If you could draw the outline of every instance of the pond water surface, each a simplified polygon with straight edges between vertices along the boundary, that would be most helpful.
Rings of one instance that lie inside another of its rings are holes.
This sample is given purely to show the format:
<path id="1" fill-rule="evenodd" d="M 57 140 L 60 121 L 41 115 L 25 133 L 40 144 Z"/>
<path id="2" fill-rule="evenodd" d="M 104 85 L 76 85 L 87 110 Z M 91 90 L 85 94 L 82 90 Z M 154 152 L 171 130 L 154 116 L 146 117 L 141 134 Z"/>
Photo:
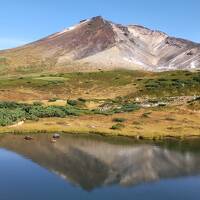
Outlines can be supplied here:
<path id="1" fill-rule="evenodd" d="M 180 199 L 189 200 L 200 200 L 200 140 L 186 141 L 166 141 L 154 143 L 144 142 L 137 143 L 133 140 L 121 138 L 85 137 L 64 135 L 55 143 L 50 143 L 51 135 L 35 135 L 33 141 L 25 141 L 24 136 L 2 135 L 0 138 L 0 200 L 58 200 L 75 199 L 87 200 L 91 199 L 100 200 L 104 199 L 127 200 L 131 199 L 142 200 L 176 200 Z"/>

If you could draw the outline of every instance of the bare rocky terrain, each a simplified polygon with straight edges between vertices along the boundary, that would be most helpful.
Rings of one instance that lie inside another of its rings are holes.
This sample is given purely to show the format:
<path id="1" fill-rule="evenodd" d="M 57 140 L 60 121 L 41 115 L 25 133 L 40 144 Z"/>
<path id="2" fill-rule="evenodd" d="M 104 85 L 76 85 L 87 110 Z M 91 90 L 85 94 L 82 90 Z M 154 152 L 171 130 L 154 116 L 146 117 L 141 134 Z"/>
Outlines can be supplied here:
<path id="1" fill-rule="evenodd" d="M 200 44 L 183 39 L 171 37 L 164 33 L 159 31 L 151 30 L 142 26 L 136 25 L 129 25 L 127 26 L 114 23 L 106 20 L 99 16 L 89 19 L 80 21 L 80 23 L 72 27 L 68 28 L 37 41 L 18 48 L 0 51 L 0 61 L 1 71 L 36 71 L 43 71 L 47 70 L 58 71 L 87 71 L 100 70 L 124 69 L 157 71 L 180 70 L 193 70 L 200 69 Z"/>

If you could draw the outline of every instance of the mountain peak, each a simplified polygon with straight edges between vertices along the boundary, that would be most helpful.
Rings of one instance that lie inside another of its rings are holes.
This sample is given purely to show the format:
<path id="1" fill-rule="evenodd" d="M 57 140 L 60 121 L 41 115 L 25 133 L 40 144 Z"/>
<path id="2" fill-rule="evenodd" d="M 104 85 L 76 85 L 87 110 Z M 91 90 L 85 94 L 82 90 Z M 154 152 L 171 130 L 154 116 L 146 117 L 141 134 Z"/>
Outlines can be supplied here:
<path id="1" fill-rule="evenodd" d="M 149 70 L 155 71 L 185 69 L 200 69 L 200 44 L 195 43 L 187 40 L 171 37 L 165 33 L 160 31 L 150 29 L 140 25 L 129 25 L 127 26 L 114 23 L 105 19 L 101 16 L 96 16 L 89 19 L 82 20 L 76 25 L 68 28 L 35 42 L 13 50 L 1 51 L 0 53 L 0 57 L 5 57 L 9 66 L 12 67 L 28 66 L 34 63 L 38 64 L 43 63 L 52 67 L 65 67 L 67 71 L 68 63 L 77 64 L 79 67 L 74 71 L 79 71 L 82 65 L 87 70 L 95 70 L 101 68 L 110 69 L 121 68 Z"/>
<path id="2" fill-rule="evenodd" d="M 106 20 L 101 16 L 100 15 L 98 16 L 93 17 L 90 19 L 95 21 L 98 20 Z"/>

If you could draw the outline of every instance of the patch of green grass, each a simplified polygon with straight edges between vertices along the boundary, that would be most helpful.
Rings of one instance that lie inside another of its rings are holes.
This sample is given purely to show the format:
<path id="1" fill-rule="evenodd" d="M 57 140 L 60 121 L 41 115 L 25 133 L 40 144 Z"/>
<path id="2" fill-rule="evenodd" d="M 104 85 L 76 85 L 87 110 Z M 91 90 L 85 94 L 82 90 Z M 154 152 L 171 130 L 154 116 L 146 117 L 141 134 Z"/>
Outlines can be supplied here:
<path id="1" fill-rule="evenodd" d="M 6 65 L 7 61 L 8 60 L 4 57 L 0 57 L 0 66 L 2 66 Z"/>
<path id="2" fill-rule="evenodd" d="M 50 89 L 56 89 L 54 88 L 73 91 L 79 88 L 83 90 L 87 90 L 95 88 L 99 90 L 106 88 L 122 86 L 133 83 L 135 77 L 141 76 L 145 73 L 134 71 L 112 71 L 108 72 L 104 72 L 78 73 L 72 73 L 42 74 L 38 74 L 30 76 L 31 75 L 25 75 L 22 77 L 0 78 L 0 89 L 4 88 L 2 89 L 20 87 L 33 89 L 37 89 L 47 91 Z M 24 67 L 24 70 L 28 69 L 28 67 Z"/>
<path id="3" fill-rule="evenodd" d="M 49 76 L 41 77 L 42 76 L 38 77 L 37 77 L 33 79 L 39 80 L 52 81 L 62 81 L 62 82 L 66 80 L 66 78 L 61 77 L 57 77 L 55 74 L 55 76 L 51 77 L 53 76 Z"/>
<path id="4" fill-rule="evenodd" d="M 188 96 L 196 94 L 200 94 L 200 86 L 199 88 L 200 80 L 200 73 L 198 72 L 178 71 L 174 71 L 176 72 L 169 72 L 155 73 L 153 77 L 146 77 L 142 80 L 139 82 L 140 88 L 140 89 L 137 94 L 140 95 L 146 95 L 154 97 L 178 96 Z"/>
<path id="5" fill-rule="evenodd" d="M 51 98 L 47 101 L 50 102 L 57 102 L 55 101 L 59 100 L 59 98 L 54 97 L 52 98 Z"/>
<path id="6" fill-rule="evenodd" d="M 146 97 L 159 98 L 173 96 L 185 96 L 200 95 L 200 72 L 176 71 L 170 72 L 152 73 L 137 71 L 116 70 L 116 71 L 76 73 L 66 73 L 44 74 L 40 74 L 40 73 L 27 76 L 23 75 L 24 76 L 12 77 L 8 78 L 0 77 L 0 89 L 4 90 L 8 89 L 13 90 L 16 88 L 20 88 L 32 90 L 40 92 L 47 92 L 51 91 L 52 94 L 60 95 L 61 94 L 69 94 L 73 99 L 73 94 L 77 93 L 74 91 L 79 91 L 84 94 L 89 95 L 101 93 L 103 91 L 107 90 L 113 92 L 120 96 L 120 91 L 123 91 L 123 87 L 130 88 L 130 93 L 126 97 Z M 125 97 L 122 96 L 117 99 L 113 99 L 113 104 L 122 101 Z M 132 109 L 124 106 L 123 109 Z"/>
<path id="7" fill-rule="evenodd" d="M 114 125 L 110 128 L 113 130 L 120 130 L 126 126 L 122 125 L 124 124 L 118 123 Z"/>
<path id="8" fill-rule="evenodd" d="M 76 100 L 69 100 L 71 99 L 67 100 L 67 104 L 73 106 L 77 106 L 78 105 L 78 101 Z"/>

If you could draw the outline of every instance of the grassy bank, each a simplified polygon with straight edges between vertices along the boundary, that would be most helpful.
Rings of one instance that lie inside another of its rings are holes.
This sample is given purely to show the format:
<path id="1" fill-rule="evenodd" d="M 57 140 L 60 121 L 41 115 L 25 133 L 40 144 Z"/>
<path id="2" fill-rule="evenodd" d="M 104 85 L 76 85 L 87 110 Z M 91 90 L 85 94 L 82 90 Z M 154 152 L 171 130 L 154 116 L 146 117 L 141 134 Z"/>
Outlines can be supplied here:
<path id="1" fill-rule="evenodd" d="M 121 136 L 136 137 L 141 136 L 147 139 L 177 138 L 184 138 L 200 136 L 200 113 L 190 110 L 183 108 L 170 108 L 154 108 L 144 109 L 142 108 L 133 112 L 129 112 L 117 113 L 110 115 L 102 115 L 96 114 L 73 116 L 69 116 L 62 118 L 55 117 L 53 118 L 41 118 L 36 121 L 27 120 L 25 123 L 18 126 L 10 126 L 0 127 L 0 133 L 14 133 L 18 134 L 25 133 L 51 133 L 60 132 L 74 134 L 98 134 L 106 136 Z"/>
<path id="2" fill-rule="evenodd" d="M 77 99 L 79 100 L 68 100 L 66 101 L 66 105 L 62 106 L 52 105 L 44 105 L 43 103 L 39 102 L 35 102 L 32 104 L 23 103 L 9 102 L 0 102 L 0 126 L 6 126 L 11 125 L 18 122 L 28 120 L 37 121 L 41 118 L 64 118 L 68 116 L 94 115 L 98 114 L 105 115 L 111 115 L 117 113 L 131 112 L 132 111 L 137 110 L 140 108 L 138 104 L 134 102 L 129 102 L 122 104 L 122 102 L 115 102 L 114 101 L 113 106 L 104 110 L 103 110 L 99 108 L 90 110 L 91 109 L 86 109 L 85 106 L 86 100 L 82 99 Z M 56 102 L 56 99 L 51 99 L 47 102 Z M 118 107 L 114 106 L 117 103 Z"/>

